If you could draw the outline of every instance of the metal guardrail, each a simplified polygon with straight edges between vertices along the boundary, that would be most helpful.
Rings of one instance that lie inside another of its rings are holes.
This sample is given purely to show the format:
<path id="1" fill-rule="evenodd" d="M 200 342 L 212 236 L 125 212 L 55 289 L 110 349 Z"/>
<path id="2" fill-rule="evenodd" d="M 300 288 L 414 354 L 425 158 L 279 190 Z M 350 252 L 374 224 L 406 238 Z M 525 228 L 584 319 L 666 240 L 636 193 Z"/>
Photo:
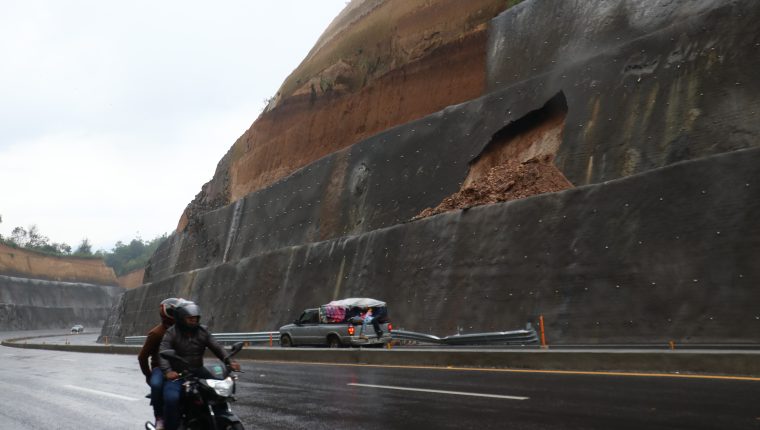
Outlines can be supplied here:
<path id="1" fill-rule="evenodd" d="M 538 343 L 538 337 L 535 329 L 529 327 L 525 329 L 509 331 L 482 333 L 459 334 L 443 337 L 443 338 L 433 335 L 403 330 L 393 330 L 391 334 L 393 339 L 425 343 L 449 345 L 499 345 L 532 344 Z M 279 331 L 269 332 L 232 333 L 214 333 L 213 335 L 220 343 L 225 344 L 237 342 L 260 343 L 279 343 Z M 128 336 L 123 339 L 126 344 L 139 345 L 144 343 L 146 336 Z"/>
<path id="2" fill-rule="evenodd" d="M 124 338 L 124 342 L 125 344 L 134 345 L 140 345 L 144 344 L 145 340 L 146 340 L 147 336 L 128 336 Z"/>
<path id="3" fill-rule="evenodd" d="M 443 337 L 443 338 L 433 335 L 402 330 L 395 330 L 391 333 L 394 339 L 413 341 L 423 343 L 430 343 L 446 345 L 498 345 L 531 344 L 538 343 L 538 337 L 536 331 L 531 328 L 520 330 L 483 333 L 459 334 Z"/>
<path id="4" fill-rule="evenodd" d="M 279 332 L 260 332 L 238 333 L 214 333 L 213 335 L 216 340 L 223 344 L 238 342 L 260 343 L 261 342 L 274 342 L 279 343 Z M 124 338 L 124 344 L 141 345 L 146 341 L 146 336 L 128 336 Z"/>
<path id="5" fill-rule="evenodd" d="M 279 343 L 279 334 L 278 330 L 273 332 L 262 332 L 240 333 L 217 333 L 213 334 L 214 338 L 218 341 L 223 344 L 239 342 L 259 343 L 266 342 L 270 342 Z"/>

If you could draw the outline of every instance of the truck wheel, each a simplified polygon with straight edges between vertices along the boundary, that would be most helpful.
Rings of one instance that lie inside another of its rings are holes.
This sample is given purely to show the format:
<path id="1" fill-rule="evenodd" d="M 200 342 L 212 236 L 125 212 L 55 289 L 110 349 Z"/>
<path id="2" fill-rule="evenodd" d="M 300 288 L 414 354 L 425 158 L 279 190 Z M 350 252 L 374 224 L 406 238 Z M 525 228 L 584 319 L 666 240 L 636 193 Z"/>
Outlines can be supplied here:
<path id="1" fill-rule="evenodd" d="M 288 335 L 283 335 L 280 340 L 280 343 L 281 347 L 287 348 L 288 347 L 292 347 L 293 345 L 291 337 Z"/>
<path id="2" fill-rule="evenodd" d="M 331 348 L 339 348 L 342 346 L 340 340 L 337 336 L 333 335 L 332 335 L 327 338 L 328 347 Z"/>

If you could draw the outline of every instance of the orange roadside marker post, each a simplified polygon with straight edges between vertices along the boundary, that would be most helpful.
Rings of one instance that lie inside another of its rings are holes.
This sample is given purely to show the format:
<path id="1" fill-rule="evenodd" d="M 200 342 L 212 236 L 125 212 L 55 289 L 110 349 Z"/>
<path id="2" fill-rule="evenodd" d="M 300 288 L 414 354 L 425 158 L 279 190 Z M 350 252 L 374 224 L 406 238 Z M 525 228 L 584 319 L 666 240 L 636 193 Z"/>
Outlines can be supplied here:
<path id="1" fill-rule="evenodd" d="M 546 343 L 545 335 L 544 320 L 543 315 L 539 315 L 539 322 L 541 341 L 541 348 L 547 349 L 546 348 L 548 347 Z"/>

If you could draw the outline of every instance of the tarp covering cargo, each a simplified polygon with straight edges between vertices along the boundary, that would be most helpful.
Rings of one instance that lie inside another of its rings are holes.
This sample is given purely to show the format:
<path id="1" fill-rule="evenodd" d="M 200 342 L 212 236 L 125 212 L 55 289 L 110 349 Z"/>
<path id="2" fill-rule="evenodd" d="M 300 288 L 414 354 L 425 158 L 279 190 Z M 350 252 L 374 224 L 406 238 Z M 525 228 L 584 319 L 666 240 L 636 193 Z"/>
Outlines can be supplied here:
<path id="1" fill-rule="evenodd" d="M 326 305 L 338 306 L 342 306 L 346 308 L 357 307 L 361 308 L 378 307 L 385 307 L 386 303 L 375 299 L 369 298 L 347 298 L 345 299 L 333 301 Z"/>
<path id="2" fill-rule="evenodd" d="M 364 310 L 371 308 L 377 309 L 386 307 L 386 303 L 375 299 L 367 298 L 349 298 L 345 299 L 332 301 L 330 303 L 320 306 L 319 311 L 319 315 L 321 323 L 338 323 L 343 322 L 352 317 L 358 316 L 358 314 L 354 314 L 350 311 L 359 309 Z"/>

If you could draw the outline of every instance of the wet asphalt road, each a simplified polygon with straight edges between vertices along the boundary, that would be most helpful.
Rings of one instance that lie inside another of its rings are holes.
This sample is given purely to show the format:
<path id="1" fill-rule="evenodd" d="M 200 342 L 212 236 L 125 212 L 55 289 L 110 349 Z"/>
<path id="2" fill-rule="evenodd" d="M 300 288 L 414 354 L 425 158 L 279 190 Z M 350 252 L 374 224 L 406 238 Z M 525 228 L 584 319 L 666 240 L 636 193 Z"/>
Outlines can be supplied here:
<path id="1" fill-rule="evenodd" d="M 264 423 L 261 428 L 276 429 L 545 429 L 760 429 L 760 382 L 652 377 L 588 375 L 435 369 L 412 369 L 341 366 L 252 363 L 255 375 L 245 374 L 241 390 L 241 402 L 247 423 Z M 374 387 L 379 385 L 411 389 L 420 389 L 490 395 L 528 397 L 522 400 L 426 391 L 411 391 Z"/>
<path id="2" fill-rule="evenodd" d="M 72 353 L 4 347 L 0 347 L 0 429 L 6 430 L 17 429 L 129 429 L 142 428 L 144 421 L 152 415 L 147 402 L 143 397 L 148 391 L 139 371 L 135 372 L 136 361 L 135 357 L 100 354 Z"/>
<path id="3" fill-rule="evenodd" d="M 760 381 L 493 371 L 292 364 L 243 361 L 237 402 L 233 407 L 248 429 L 661 429 L 760 429 Z M 0 429 L 139 429 L 152 413 L 144 396 L 147 390 L 134 356 L 73 353 L 1 347 L 0 352 Z M 87 337 L 79 335 L 73 342 L 88 342 Z"/>

